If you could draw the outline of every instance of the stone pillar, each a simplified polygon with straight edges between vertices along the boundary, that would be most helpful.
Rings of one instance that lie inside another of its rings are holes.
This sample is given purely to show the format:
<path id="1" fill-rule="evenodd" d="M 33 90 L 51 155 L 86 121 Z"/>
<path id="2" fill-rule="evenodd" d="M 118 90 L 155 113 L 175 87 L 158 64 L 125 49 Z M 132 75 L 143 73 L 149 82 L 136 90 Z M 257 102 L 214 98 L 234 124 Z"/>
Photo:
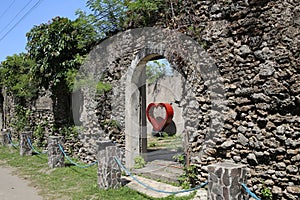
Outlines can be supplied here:
<path id="1" fill-rule="evenodd" d="M 209 178 L 208 183 L 209 181 L 208 194 L 210 200 L 245 200 L 249 197 L 242 192 L 242 188 L 241 183 L 246 183 L 246 175 L 248 171 L 246 168 L 246 165 L 237 164 L 227 161 L 222 163 L 214 164 L 208 166 Z"/>
<path id="2" fill-rule="evenodd" d="M 9 144 L 10 144 L 9 135 L 8 136 L 9 132 L 9 131 L 5 129 L 4 128 L 1 132 L 0 137 L 0 144 L 4 146 L 5 146 Z"/>
<path id="3" fill-rule="evenodd" d="M 48 141 L 48 164 L 50 168 L 65 167 L 64 156 L 61 150 L 60 149 L 58 144 L 62 145 L 63 143 L 63 137 L 61 136 L 49 136 Z"/>
<path id="4" fill-rule="evenodd" d="M 104 189 L 113 189 L 117 188 L 121 186 L 121 170 L 114 158 L 115 157 L 121 159 L 122 153 L 121 155 L 121 150 L 110 141 L 99 141 L 101 142 L 97 142 L 98 150 L 97 154 L 98 166 L 98 182 L 99 188 Z"/>
<path id="5" fill-rule="evenodd" d="M 20 155 L 23 156 L 28 155 L 32 155 L 32 149 L 28 142 L 28 137 L 31 141 L 32 137 L 32 132 L 30 131 L 23 131 L 20 135 Z"/>

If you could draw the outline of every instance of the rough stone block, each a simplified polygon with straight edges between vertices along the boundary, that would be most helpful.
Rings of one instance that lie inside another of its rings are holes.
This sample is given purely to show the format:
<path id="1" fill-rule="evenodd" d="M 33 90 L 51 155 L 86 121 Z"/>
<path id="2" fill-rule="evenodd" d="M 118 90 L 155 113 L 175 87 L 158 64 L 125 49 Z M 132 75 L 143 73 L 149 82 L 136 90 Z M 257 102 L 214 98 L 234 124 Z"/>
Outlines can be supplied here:
<path id="1" fill-rule="evenodd" d="M 233 199 L 238 200 L 242 200 L 246 199 L 246 197 L 243 193 L 242 191 L 242 187 L 240 183 L 245 183 L 246 181 L 246 174 L 247 170 L 245 165 L 236 164 L 227 161 L 222 163 L 209 165 L 208 167 L 209 177 L 209 183 L 208 194 L 210 198 L 210 200 L 216 200 L 220 199 L 225 200 L 231 200 Z"/>
<path id="2" fill-rule="evenodd" d="M 10 143 L 9 140 L 9 135 L 8 137 L 9 131 L 5 129 L 4 128 L 1 132 L 0 137 L 0 144 L 4 146 L 8 145 Z"/>
<path id="3" fill-rule="evenodd" d="M 98 146 L 98 152 L 97 156 L 98 162 L 98 182 L 99 188 L 106 189 L 112 189 L 117 188 L 121 186 L 121 171 L 114 157 L 116 157 L 121 160 L 122 153 L 120 148 L 116 147 L 111 141 L 100 141 L 102 142 L 97 142 Z"/>
<path id="4" fill-rule="evenodd" d="M 50 168 L 65 167 L 64 156 L 62 152 L 59 147 L 59 143 L 61 146 L 63 143 L 63 137 L 61 136 L 49 136 L 48 141 L 48 164 Z"/>
<path id="5" fill-rule="evenodd" d="M 30 131 L 25 131 L 20 134 L 20 154 L 21 156 L 25 156 L 28 155 L 26 156 L 32 155 L 32 149 L 29 143 L 28 144 L 28 139 L 31 140 L 32 136 L 32 132 Z"/>

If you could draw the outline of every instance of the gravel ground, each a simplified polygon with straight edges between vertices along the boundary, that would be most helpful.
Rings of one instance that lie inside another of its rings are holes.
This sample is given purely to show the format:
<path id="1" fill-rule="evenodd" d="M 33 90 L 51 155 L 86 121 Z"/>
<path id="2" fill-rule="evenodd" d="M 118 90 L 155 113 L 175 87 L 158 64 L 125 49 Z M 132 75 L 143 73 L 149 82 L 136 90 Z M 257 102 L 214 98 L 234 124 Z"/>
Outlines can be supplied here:
<path id="1" fill-rule="evenodd" d="M 13 169 L 8 168 L 0 167 L 0 200 L 22 200 L 26 199 L 35 200 L 40 200 L 44 199 L 42 197 L 38 195 L 37 190 L 34 188 L 29 186 L 30 182 L 19 177 L 15 175 Z"/>

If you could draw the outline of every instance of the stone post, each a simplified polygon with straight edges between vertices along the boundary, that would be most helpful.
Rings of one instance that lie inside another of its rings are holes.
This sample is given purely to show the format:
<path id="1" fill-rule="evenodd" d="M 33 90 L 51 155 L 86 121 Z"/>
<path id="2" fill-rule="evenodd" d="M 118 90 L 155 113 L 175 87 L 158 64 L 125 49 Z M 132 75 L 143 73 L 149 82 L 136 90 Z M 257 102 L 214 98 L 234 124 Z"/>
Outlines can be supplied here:
<path id="1" fill-rule="evenodd" d="M 104 189 L 113 189 L 117 188 L 121 186 L 121 170 L 114 158 L 115 157 L 121 159 L 121 150 L 110 141 L 99 141 L 98 143 L 97 141 L 98 150 L 97 154 L 98 166 L 98 182 L 99 188 Z"/>
<path id="2" fill-rule="evenodd" d="M 9 132 L 7 129 L 3 129 L 1 132 L 0 137 L 0 143 L 2 146 L 6 146 L 6 145 L 10 144 L 9 135 L 8 136 Z"/>
<path id="3" fill-rule="evenodd" d="M 50 168 L 65 167 L 64 156 L 61 150 L 60 149 L 58 144 L 62 145 L 63 143 L 63 137 L 61 136 L 49 136 L 48 141 L 48 164 Z"/>
<path id="4" fill-rule="evenodd" d="M 28 137 L 31 141 L 32 136 L 32 132 L 30 131 L 23 131 L 20 135 L 20 155 L 23 156 L 28 155 L 32 155 L 32 149 L 28 142 Z"/>
<path id="5" fill-rule="evenodd" d="M 209 178 L 208 183 L 209 181 L 208 194 L 210 200 L 245 200 L 249 197 L 242 192 L 242 188 L 241 183 L 246 183 L 246 175 L 248 171 L 246 168 L 246 165 L 237 164 L 227 161 L 222 163 L 214 164 L 208 166 Z"/>

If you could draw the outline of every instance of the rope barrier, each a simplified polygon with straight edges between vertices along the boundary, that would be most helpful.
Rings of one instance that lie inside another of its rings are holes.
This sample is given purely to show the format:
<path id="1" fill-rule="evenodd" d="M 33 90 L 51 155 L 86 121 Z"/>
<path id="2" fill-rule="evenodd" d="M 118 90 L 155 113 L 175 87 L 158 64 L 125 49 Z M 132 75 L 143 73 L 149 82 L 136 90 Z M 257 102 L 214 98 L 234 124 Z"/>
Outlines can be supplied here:
<path id="1" fill-rule="evenodd" d="M 12 140 L 11 135 L 10 133 L 7 133 L 8 138 L 11 145 L 16 148 L 20 145 L 18 144 L 14 144 Z"/>
<path id="2" fill-rule="evenodd" d="M 246 192 L 252 197 L 256 200 L 260 200 L 260 198 L 259 198 L 252 192 L 251 191 L 244 183 L 241 183 L 241 184 Z"/>
<path id="3" fill-rule="evenodd" d="M 114 157 L 114 158 L 117 163 L 125 172 L 128 175 L 137 182 L 141 185 L 148 189 L 152 190 L 156 192 L 169 194 L 173 195 L 181 193 L 189 192 L 194 191 L 203 187 L 207 185 L 209 183 L 207 182 L 203 183 L 200 185 L 196 187 L 190 189 L 177 191 L 174 192 L 170 191 L 160 190 L 152 187 L 142 182 L 134 176 L 132 175 L 130 171 L 126 169 L 126 168 L 117 157 Z"/>
<path id="4" fill-rule="evenodd" d="M 96 161 L 90 164 L 86 165 L 81 165 L 77 163 L 76 163 L 69 158 L 65 152 L 63 148 L 60 144 L 58 144 L 59 148 L 68 161 L 75 165 L 76 166 L 82 168 L 87 168 L 92 166 L 98 163 L 98 161 Z"/>
<path id="5" fill-rule="evenodd" d="M 118 158 L 114 156 L 114 159 L 121 169 L 129 176 L 138 183 L 148 189 L 156 192 L 169 194 L 172 195 L 178 194 L 180 193 L 191 192 L 206 186 L 209 183 L 207 182 L 203 183 L 193 188 L 185 190 L 174 191 L 167 191 L 154 188 L 144 183 L 135 177 L 121 162 Z M 63 148 L 60 144 L 58 144 L 59 148 L 68 161 L 70 162 L 76 166 L 82 168 L 87 168 L 92 166 L 98 163 L 98 161 L 96 161 L 90 164 L 86 165 L 81 165 L 73 161 L 68 157 Z M 256 194 L 251 191 L 244 183 L 240 183 L 247 194 L 249 195 L 256 200 L 262 200 L 256 196 Z M 20 145 L 18 144 L 13 143 L 12 138 L 10 133 L 7 133 L 7 136 L 11 145 L 16 148 Z M 31 142 L 29 137 L 27 137 L 27 140 L 29 145 L 34 152 L 38 154 L 42 154 L 42 153 L 36 150 L 33 146 Z"/>
<path id="6" fill-rule="evenodd" d="M 45 154 L 47 153 L 43 153 L 36 150 L 33 146 L 29 137 L 27 137 L 27 141 L 30 147 L 35 153 L 40 154 Z"/>

